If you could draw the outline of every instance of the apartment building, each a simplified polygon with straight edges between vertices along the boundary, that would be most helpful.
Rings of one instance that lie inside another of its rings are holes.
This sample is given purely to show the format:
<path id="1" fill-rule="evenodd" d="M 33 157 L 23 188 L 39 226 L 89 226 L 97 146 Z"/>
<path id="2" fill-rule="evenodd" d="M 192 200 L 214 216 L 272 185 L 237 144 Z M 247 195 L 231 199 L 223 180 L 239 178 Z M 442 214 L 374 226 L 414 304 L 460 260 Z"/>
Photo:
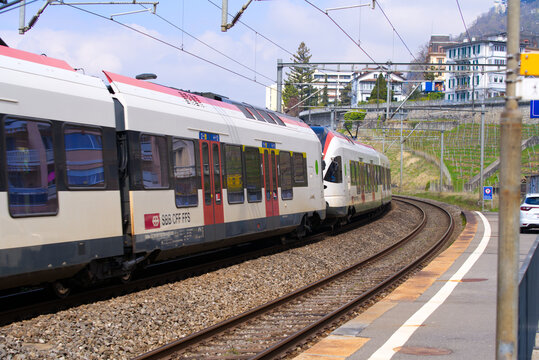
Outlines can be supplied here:
<path id="1" fill-rule="evenodd" d="M 355 106 L 359 102 L 367 101 L 371 98 L 371 93 L 375 86 L 377 80 L 379 76 L 384 76 L 387 83 L 388 81 L 387 69 L 384 67 L 367 68 L 362 69 L 360 72 L 354 74 L 354 77 L 352 81 L 352 105 Z M 390 72 L 390 85 L 393 92 L 393 97 L 392 101 L 402 101 L 405 97 L 403 90 L 403 84 L 405 80 L 402 73 L 398 72 Z"/>
<path id="2" fill-rule="evenodd" d="M 507 40 L 506 33 L 486 36 L 482 39 L 472 38 L 470 42 L 466 39 L 457 44 L 450 45 L 445 48 L 447 69 L 445 84 L 445 100 L 459 102 L 486 99 L 494 97 L 500 97 L 505 95 L 506 65 L 507 50 L 506 46 Z M 521 53 L 528 44 L 536 42 L 536 36 L 531 38 L 521 38 Z M 488 64 L 496 66 L 485 67 L 477 66 L 479 64 Z"/>

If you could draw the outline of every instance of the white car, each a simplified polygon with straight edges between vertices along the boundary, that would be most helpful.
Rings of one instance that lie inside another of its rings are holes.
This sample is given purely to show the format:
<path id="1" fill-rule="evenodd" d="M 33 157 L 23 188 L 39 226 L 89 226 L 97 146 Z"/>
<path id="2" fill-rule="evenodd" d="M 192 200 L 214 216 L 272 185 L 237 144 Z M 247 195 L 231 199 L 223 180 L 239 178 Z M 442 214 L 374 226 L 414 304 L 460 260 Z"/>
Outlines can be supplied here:
<path id="1" fill-rule="evenodd" d="M 520 208 L 520 228 L 522 232 L 528 229 L 535 228 L 539 228 L 539 192 L 534 194 L 527 194 L 525 199 Z"/>

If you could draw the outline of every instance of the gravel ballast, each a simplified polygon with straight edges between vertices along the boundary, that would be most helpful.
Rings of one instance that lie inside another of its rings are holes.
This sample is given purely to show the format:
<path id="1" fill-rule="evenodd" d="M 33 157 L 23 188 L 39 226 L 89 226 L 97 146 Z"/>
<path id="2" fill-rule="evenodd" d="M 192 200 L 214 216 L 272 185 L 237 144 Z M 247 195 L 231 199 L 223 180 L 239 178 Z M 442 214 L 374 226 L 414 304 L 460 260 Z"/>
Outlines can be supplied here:
<path id="1" fill-rule="evenodd" d="M 393 207 L 382 219 L 363 226 L 358 229 L 311 244 L 281 253 L 252 260 L 199 276 L 131 294 L 46 315 L 0 327 L 0 359 L 129 359 L 253 308 L 320 279 L 361 259 L 383 248 L 397 237 L 410 231 L 419 220 L 419 214 L 407 205 L 394 202 Z M 456 208 L 452 208 L 453 215 L 461 212 Z"/>

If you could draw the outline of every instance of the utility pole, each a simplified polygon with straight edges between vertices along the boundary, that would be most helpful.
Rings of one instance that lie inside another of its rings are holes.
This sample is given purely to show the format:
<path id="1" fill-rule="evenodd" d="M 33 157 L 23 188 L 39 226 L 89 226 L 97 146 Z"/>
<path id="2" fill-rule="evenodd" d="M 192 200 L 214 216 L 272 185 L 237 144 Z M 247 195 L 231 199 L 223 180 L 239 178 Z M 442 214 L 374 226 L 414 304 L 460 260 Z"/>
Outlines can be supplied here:
<path id="1" fill-rule="evenodd" d="M 399 191 L 402 192 L 403 170 L 403 153 L 404 149 L 403 132 L 403 120 L 401 116 L 400 123 L 400 180 Z"/>
<path id="2" fill-rule="evenodd" d="M 283 70 L 282 59 L 277 59 L 277 110 L 278 112 L 282 112 L 282 88 Z"/>
<path id="3" fill-rule="evenodd" d="M 388 61 L 387 66 L 388 66 L 387 77 L 386 85 L 387 89 L 386 108 L 386 121 L 390 120 L 389 119 L 390 105 L 391 100 L 390 97 L 391 91 L 390 87 L 391 81 L 391 73 L 390 69 L 391 63 L 392 62 Z"/>
<path id="4" fill-rule="evenodd" d="M 484 199 L 483 192 L 484 180 L 483 176 L 484 176 L 484 137 L 485 115 L 485 109 L 484 98 L 481 107 L 481 124 L 480 135 L 481 139 L 480 140 L 481 144 L 480 155 L 480 190 L 479 190 L 481 205 L 481 210 L 483 213 L 484 209 Z"/>
<path id="5" fill-rule="evenodd" d="M 520 0 L 508 0 L 507 23 L 507 62 L 506 85 L 506 98 L 505 109 L 501 115 L 500 156 L 500 196 L 497 285 L 497 299 L 496 356 L 497 360 L 517 359 L 518 349 L 518 280 L 519 248 L 519 221 L 521 149 L 522 116 L 518 110 L 518 103 L 516 95 L 516 84 L 519 71 L 520 27 Z"/>
<path id="6" fill-rule="evenodd" d="M 25 33 L 25 16 L 26 4 L 26 0 L 23 0 L 21 6 L 20 5 L 19 20 L 19 34 L 21 34 L 21 35 Z"/>
<path id="7" fill-rule="evenodd" d="M 444 129 L 442 124 L 442 129 L 440 134 L 441 140 L 441 144 L 440 163 L 440 185 L 439 192 L 442 192 L 443 184 L 443 172 L 444 146 Z"/>
<path id="8" fill-rule="evenodd" d="M 223 0 L 222 3 L 222 19 L 221 30 L 222 32 L 226 32 L 227 31 L 228 15 L 228 0 Z"/>

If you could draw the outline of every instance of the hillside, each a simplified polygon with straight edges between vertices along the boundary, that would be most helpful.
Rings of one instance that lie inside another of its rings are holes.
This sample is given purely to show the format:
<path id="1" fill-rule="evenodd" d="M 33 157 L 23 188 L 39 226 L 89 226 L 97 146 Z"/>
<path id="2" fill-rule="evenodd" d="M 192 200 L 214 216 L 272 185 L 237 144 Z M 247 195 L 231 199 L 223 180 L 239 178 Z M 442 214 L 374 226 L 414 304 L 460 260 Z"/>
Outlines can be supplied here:
<path id="1" fill-rule="evenodd" d="M 468 29 L 471 37 L 481 37 L 485 35 L 506 32 L 506 13 L 497 13 L 493 7 L 491 10 L 484 14 L 480 15 Z M 528 34 L 539 35 L 539 0 L 529 0 L 527 1 L 521 0 L 521 17 L 520 19 L 522 32 Z M 462 40 L 468 35 L 464 32 L 457 37 L 458 42 Z"/>

